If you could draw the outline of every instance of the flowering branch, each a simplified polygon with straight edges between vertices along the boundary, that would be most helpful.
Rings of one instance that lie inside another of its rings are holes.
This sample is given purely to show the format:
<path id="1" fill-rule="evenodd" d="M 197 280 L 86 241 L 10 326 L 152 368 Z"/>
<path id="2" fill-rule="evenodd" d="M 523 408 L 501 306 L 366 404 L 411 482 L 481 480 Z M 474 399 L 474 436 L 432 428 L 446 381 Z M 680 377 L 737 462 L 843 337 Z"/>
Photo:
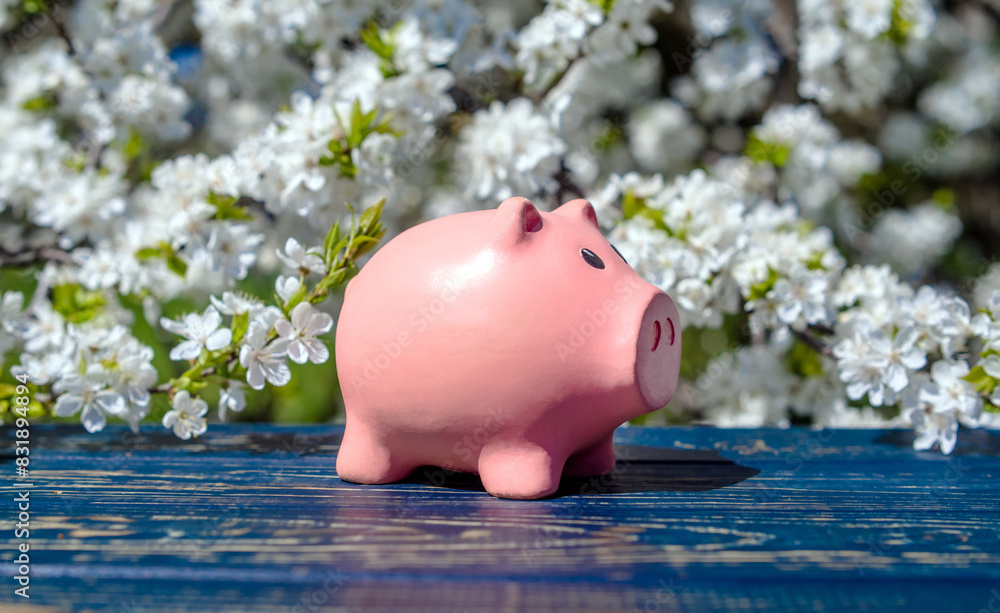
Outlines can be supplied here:
<path id="1" fill-rule="evenodd" d="M 189 403 L 191 393 L 198 393 L 215 381 L 220 387 L 229 410 L 241 411 L 244 405 L 241 377 L 255 390 L 263 389 L 266 383 L 278 386 L 286 385 L 291 378 L 286 359 L 299 363 L 312 362 L 318 364 L 328 361 L 329 353 L 319 336 L 331 330 L 333 321 L 329 315 L 315 310 L 312 305 L 321 304 L 332 291 L 346 284 L 358 271 L 357 260 L 376 245 L 386 231 L 380 222 L 384 199 L 363 212 L 359 220 L 353 217 L 348 234 L 341 235 L 339 224 L 333 224 L 321 248 L 305 249 L 294 239 L 288 239 L 284 252 L 278 252 L 278 257 L 298 275 L 291 277 L 279 277 L 276 283 L 275 306 L 266 306 L 228 293 L 219 301 L 213 295 L 212 304 L 204 315 L 188 314 L 180 322 L 163 318 L 160 323 L 165 329 L 187 338 L 170 353 L 173 359 L 190 359 L 190 367 L 180 376 L 149 390 L 154 393 L 167 393 L 176 406 L 180 391 L 189 394 L 180 397 L 183 408 L 176 407 L 163 419 L 166 426 L 168 418 L 180 438 L 199 434 L 204 428 L 202 405 Z M 323 277 L 310 288 L 306 279 L 313 273 L 321 273 Z M 222 328 L 220 312 L 232 316 L 230 328 Z M 201 414 L 190 414 L 192 407 Z"/>
<path id="2" fill-rule="evenodd" d="M 171 360 L 188 362 L 188 368 L 178 376 L 157 385 L 155 369 L 151 366 L 152 350 L 136 341 L 121 326 L 81 340 L 82 362 L 78 370 L 58 352 L 38 357 L 26 353 L 14 372 L 41 388 L 39 411 L 49 410 L 61 418 L 77 414 L 89 432 L 102 429 L 110 416 L 123 418 L 135 428 L 148 413 L 152 394 L 166 394 L 172 405 L 162 422 L 184 440 L 202 433 L 206 427 L 207 403 L 198 395 L 213 385 L 220 390 L 220 417 L 224 419 L 227 411 L 241 411 L 246 405 L 243 379 L 255 390 L 263 389 L 266 383 L 282 387 L 292 378 L 286 361 L 324 363 L 330 355 L 320 336 L 332 330 L 332 317 L 313 308 L 357 274 L 359 260 L 377 244 L 385 232 L 381 219 L 384 199 L 352 219 L 349 231 L 342 234 L 338 223 L 332 224 L 322 247 L 306 250 L 293 238 L 277 256 L 296 274 L 290 277 L 278 276 L 274 304 L 270 305 L 251 297 L 230 292 L 210 297 L 212 303 L 203 314 L 188 313 L 179 320 L 160 318 L 162 328 L 185 339 L 170 351 Z M 21 294 L 7 293 L 2 303 L 5 330 L 24 327 L 28 345 L 34 349 L 35 330 L 63 324 L 58 312 L 44 312 L 23 323 Z M 103 305 L 92 294 L 79 290 L 69 298 L 68 308 L 77 314 L 85 306 L 99 311 Z M 54 256 L 64 262 L 63 251 L 39 250 L 34 255 Z M 309 276 L 321 275 L 315 284 L 308 284 Z M 229 327 L 222 326 L 224 316 L 230 317 Z"/>

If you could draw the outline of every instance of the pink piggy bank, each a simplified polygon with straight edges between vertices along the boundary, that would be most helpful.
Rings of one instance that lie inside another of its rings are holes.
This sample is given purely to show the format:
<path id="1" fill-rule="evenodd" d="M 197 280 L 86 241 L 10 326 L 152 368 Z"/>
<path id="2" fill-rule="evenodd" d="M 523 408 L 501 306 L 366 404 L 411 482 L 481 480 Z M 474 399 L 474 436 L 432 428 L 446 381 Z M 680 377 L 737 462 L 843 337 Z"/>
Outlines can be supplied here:
<path id="1" fill-rule="evenodd" d="M 504 201 L 498 209 L 458 214 L 426 222 L 404 232 L 383 246 L 348 285 L 336 337 L 336 362 L 346 407 L 346 427 L 336 466 L 339 477 L 348 482 L 378 484 L 401 480 L 419 466 L 431 465 L 478 475 L 492 496 L 525 499 L 545 497 L 557 489 L 561 475 L 586 476 L 610 473 L 615 463 L 613 431 L 625 421 L 668 404 L 676 387 L 681 353 L 680 325 L 675 304 L 664 292 L 642 280 L 599 232 L 594 208 L 584 200 L 570 201 L 551 213 L 541 213 L 527 199 L 515 197 Z"/>

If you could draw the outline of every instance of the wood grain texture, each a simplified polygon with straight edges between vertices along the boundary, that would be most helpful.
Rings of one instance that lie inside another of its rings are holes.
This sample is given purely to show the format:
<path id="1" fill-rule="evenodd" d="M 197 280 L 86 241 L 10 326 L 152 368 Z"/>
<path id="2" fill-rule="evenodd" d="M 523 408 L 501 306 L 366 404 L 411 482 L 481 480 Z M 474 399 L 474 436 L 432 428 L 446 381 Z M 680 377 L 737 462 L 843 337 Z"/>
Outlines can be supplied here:
<path id="1" fill-rule="evenodd" d="M 1000 612 L 1000 436 L 986 431 L 964 432 L 953 456 L 911 450 L 912 434 L 898 431 L 724 430 L 705 428 L 624 428 L 617 433 L 619 461 L 612 476 L 566 481 L 556 496 L 542 501 L 499 500 L 484 494 L 477 478 L 425 467 L 405 483 L 380 486 L 350 485 L 337 479 L 334 466 L 341 432 L 337 427 L 230 426 L 213 426 L 204 437 L 184 443 L 163 430 L 136 435 L 116 427 L 92 436 L 72 427 L 33 427 L 31 443 L 31 602 L 13 596 L 13 486 L 4 486 L 2 563 L 5 589 L 0 594 L 0 612 L 29 604 L 59 611 L 233 611 L 288 612 L 345 611 L 467 612 L 504 611 L 921 611 Z M 0 461 L 13 482 L 13 433 L 7 429 Z"/>

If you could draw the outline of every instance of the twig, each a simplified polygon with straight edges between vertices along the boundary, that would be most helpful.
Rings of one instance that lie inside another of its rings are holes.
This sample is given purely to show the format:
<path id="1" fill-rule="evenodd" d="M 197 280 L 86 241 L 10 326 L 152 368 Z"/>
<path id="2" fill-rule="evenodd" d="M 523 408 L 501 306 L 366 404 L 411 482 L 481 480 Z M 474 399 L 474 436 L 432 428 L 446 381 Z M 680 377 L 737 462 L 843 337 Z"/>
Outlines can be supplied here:
<path id="1" fill-rule="evenodd" d="M 555 206 L 559 206 L 563 201 L 563 197 L 566 192 L 573 194 L 577 197 L 581 198 L 585 198 L 585 193 L 571 178 L 571 173 L 565 165 L 564 161 L 560 160 L 560 168 L 553 177 L 558 184 L 558 189 L 555 194 L 556 199 Z"/>
<path id="2" fill-rule="evenodd" d="M 174 389 L 170 382 L 168 382 L 149 389 L 150 393 L 160 393 L 167 394 L 171 393 Z M 199 379 L 202 379 L 217 373 L 217 367 L 214 366 L 203 369 L 199 374 Z M 232 360 L 235 356 L 235 352 L 230 358 Z M 230 361 L 228 358 L 226 361 Z"/>
<path id="3" fill-rule="evenodd" d="M 60 17 L 51 19 L 54 24 L 58 35 L 66 42 L 70 54 L 75 54 L 76 50 L 72 40 L 65 26 L 64 19 Z"/>
<path id="4" fill-rule="evenodd" d="M 22 266 L 29 265 L 46 261 L 57 261 L 67 263 L 76 263 L 76 259 L 68 252 L 49 247 L 40 247 L 40 248 L 17 252 L 11 252 L 4 249 L 0 248 L 0 267 L 11 266 Z"/>
<path id="5" fill-rule="evenodd" d="M 811 349 L 824 356 L 829 357 L 833 357 L 832 350 L 829 345 L 828 345 L 813 335 L 807 330 L 797 330 L 792 327 L 792 332 L 796 338 Z"/>

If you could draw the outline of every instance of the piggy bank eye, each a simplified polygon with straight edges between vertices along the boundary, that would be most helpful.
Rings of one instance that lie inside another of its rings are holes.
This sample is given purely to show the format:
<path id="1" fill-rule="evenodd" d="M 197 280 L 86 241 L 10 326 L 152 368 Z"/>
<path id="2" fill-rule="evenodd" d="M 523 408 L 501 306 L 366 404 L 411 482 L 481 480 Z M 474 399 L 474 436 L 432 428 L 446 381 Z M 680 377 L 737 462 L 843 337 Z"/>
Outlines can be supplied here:
<path id="1" fill-rule="evenodd" d="M 616 247 L 612 244 L 610 244 L 610 245 L 617 255 L 626 263 L 628 263 L 627 260 Z"/>
<path id="2" fill-rule="evenodd" d="M 598 269 L 604 269 L 605 265 L 601 258 L 589 249 L 585 248 L 581 250 L 581 254 L 584 260 L 591 266 Z"/>

